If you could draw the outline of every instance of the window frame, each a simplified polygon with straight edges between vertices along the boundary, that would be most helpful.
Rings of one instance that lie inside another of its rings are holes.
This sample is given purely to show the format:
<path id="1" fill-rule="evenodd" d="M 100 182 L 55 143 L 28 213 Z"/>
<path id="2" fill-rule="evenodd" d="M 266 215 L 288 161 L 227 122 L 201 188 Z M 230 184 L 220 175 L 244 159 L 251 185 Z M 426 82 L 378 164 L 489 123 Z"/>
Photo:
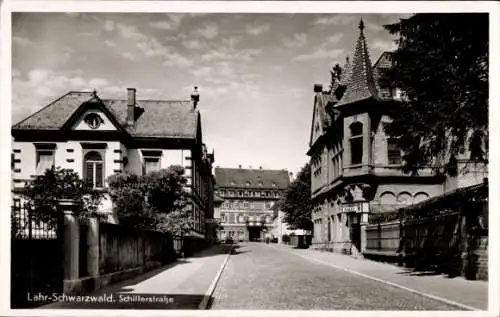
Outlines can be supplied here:
<path id="1" fill-rule="evenodd" d="M 349 129 L 350 134 L 349 138 L 350 152 L 350 162 L 351 166 L 355 166 L 362 165 L 363 161 L 363 156 L 364 152 L 363 145 L 364 141 L 363 130 L 364 127 L 362 123 L 357 121 L 350 124 Z M 359 154 L 355 156 L 354 153 L 359 150 Z M 359 161 L 354 159 L 358 159 L 359 156 Z"/>
<path id="2" fill-rule="evenodd" d="M 84 149 L 83 154 L 83 167 L 82 172 L 83 180 L 87 183 L 89 183 L 88 171 L 87 167 L 87 163 L 92 163 L 92 173 L 91 184 L 94 189 L 103 189 L 105 186 L 105 151 L 97 149 Z M 98 164 L 101 164 L 101 177 L 100 181 L 102 186 L 97 186 L 97 168 Z M 92 153 L 96 153 L 100 156 L 100 160 L 87 160 L 87 156 Z"/>

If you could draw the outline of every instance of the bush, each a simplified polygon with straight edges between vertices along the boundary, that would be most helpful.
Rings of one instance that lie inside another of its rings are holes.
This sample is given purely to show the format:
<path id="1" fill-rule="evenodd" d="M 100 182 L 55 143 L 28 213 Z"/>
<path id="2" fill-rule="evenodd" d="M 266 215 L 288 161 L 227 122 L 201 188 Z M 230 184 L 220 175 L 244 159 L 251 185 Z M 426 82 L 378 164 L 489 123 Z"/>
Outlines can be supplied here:
<path id="1" fill-rule="evenodd" d="M 187 199 L 184 187 L 187 181 L 184 175 L 184 169 L 180 166 L 171 166 L 167 169 L 164 169 L 150 173 L 144 176 L 138 176 L 129 172 L 116 174 L 109 177 L 108 182 L 110 189 L 110 195 L 114 205 L 115 211 L 121 224 L 133 227 L 137 227 L 147 229 L 155 229 L 177 235 L 181 235 L 185 232 L 189 231 L 194 227 L 194 222 L 191 215 L 185 210 Z"/>

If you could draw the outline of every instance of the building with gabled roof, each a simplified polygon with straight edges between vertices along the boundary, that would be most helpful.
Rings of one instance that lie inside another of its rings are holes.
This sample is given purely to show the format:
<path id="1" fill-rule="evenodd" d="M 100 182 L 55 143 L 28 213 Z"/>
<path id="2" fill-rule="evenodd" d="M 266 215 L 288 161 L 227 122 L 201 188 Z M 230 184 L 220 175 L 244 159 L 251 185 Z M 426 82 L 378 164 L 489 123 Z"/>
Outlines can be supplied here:
<path id="1" fill-rule="evenodd" d="M 363 252 L 366 248 L 366 239 L 365 228 L 369 221 L 368 215 L 389 211 L 434 197 L 454 188 L 483 182 L 484 172 L 473 173 L 469 177 L 451 181 L 443 176 L 435 174 L 431 168 L 423 168 L 418 175 L 409 175 L 402 172 L 402 154 L 395 139 L 390 139 L 384 128 L 392 122 L 387 113 L 393 103 L 399 102 L 401 95 L 398 90 L 380 80 L 384 70 L 392 67 L 391 52 L 384 52 L 372 66 L 368 51 L 367 42 L 364 31 L 364 24 L 362 20 L 359 25 L 360 32 L 355 46 L 352 64 L 348 59 L 339 80 L 330 91 L 324 91 L 321 85 L 314 85 L 315 96 L 308 154 L 310 156 L 313 234 L 313 245 L 351 253 Z"/>
<path id="2" fill-rule="evenodd" d="M 261 240 L 270 235 L 273 228 L 273 223 L 274 215 L 273 206 L 282 196 L 290 184 L 290 175 L 286 170 L 254 169 L 240 168 L 224 168 L 216 167 L 214 171 L 216 182 L 216 193 L 223 201 L 216 213 L 221 220 L 222 230 L 219 231 L 219 239 L 223 240 L 229 237 L 239 241 L 254 241 Z"/>
<path id="3" fill-rule="evenodd" d="M 144 100 L 136 99 L 136 90 L 130 87 L 127 91 L 127 98 L 122 100 L 101 98 L 96 92 L 83 92 L 71 91 L 12 126 L 11 131 L 13 139 L 13 188 L 14 194 L 22 189 L 26 183 L 52 166 L 73 170 L 96 188 L 107 188 L 106 179 L 113 174 L 127 171 L 137 175 L 141 175 L 173 165 L 179 165 L 184 167 L 188 181 L 186 189 L 190 195 L 189 207 L 195 220 L 195 228 L 191 235 L 205 239 L 206 227 L 206 220 L 213 218 L 213 199 L 214 179 L 212 173 L 212 165 L 214 161 L 214 153 L 209 153 L 202 139 L 201 116 L 198 108 L 199 96 L 196 87 L 190 100 Z M 113 216 L 111 200 L 107 198 L 100 207 L 100 212 L 108 216 L 108 221 L 115 222 L 117 218 Z"/>

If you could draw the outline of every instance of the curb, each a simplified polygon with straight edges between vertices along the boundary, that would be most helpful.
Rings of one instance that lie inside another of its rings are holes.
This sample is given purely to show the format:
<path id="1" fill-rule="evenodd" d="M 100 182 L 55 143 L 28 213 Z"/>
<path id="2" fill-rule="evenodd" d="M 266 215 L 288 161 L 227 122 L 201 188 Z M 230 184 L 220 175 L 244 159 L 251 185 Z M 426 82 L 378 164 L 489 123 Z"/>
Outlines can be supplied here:
<path id="1" fill-rule="evenodd" d="M 220 278 L 227 263 L 232 252 L 233 246 L 231 246 L 227 255 L 224 261 L 213 279 L 211 284 L 204 296 L 198 307 L 198 309 L 202 310 L 206 310 L 208 307 L 210 299 L 215 290 L 217 283 Z"/>
<path id="2" fill-rule="evenodd" d="M 363 277 L 369 279 L 388 285 L 428 298 L 442 302 L 446 304 L 467 310 L 472 311 L 483 311 L 485 310 L 474 307 L 466 305 L 450 300 L 437 296 L 423 292 L 410 288 L 391 282 L 359 272 L 343 267 L 339 266 L 320 260 L 313 258 L 307 257 L 304 255 L 298 254 L 290 251 L 286 251 L 304 259 L 315 262 L 332 267 L 336 269 L 340 270 Z"/>

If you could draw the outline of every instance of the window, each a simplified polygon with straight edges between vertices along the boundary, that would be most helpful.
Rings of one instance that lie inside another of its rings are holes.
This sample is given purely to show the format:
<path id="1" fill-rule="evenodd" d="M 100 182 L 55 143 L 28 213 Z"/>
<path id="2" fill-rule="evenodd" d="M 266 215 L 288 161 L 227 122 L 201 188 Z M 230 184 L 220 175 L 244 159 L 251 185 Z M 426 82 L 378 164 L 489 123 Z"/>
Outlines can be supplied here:
<path id="1" fill-rule="evenodd" d="M 391 165 L 400 165 L 401 163 L 401 153 L 400 148 L 399 148 L 397 143 L 397 139 L 393 138 L 389 138 L 387 139 L 388 159 L 388 163 Z"/>
<path id="2" fill-rule="evenodd" d="M 143 159 L 143 175 L 146 175 L 152 172 L 161 170 L 160 169 L 160 163 L 161 151 L 142 151 Z M 197 178 L 195 178 L 195 183 L 197 180 Z"/>
<path id="3" fill-rule="evenodd" d="M 37 153 L 37 157 L 36 174 L 39 175 L 43 175 L 47 169 L 51 169 L 54 165 L 54 151 L 52 150 L 37 150 L 36 155 Z"/>
<path id="4" fill-rule="evenodd" d="M 246 209 L 250 208 L 249 207 L 249 203 L 248 202 L 244 202 L 243 204 L 243 208 Z"/>
<path id="5" fill-rule="evenodd" d="M 267 209 L 271 209 L 272 205 L 271 202 L 266 202 L 265 205 L 266 210 Z"/>
<path id="6" fill-rule="evenodd" d="M 363 126 L 360 122 L 356 122 L 352 124 L 351 123 L 350 130 L 351 134 L 350 138 L 351 154 L 351 163 L 352 165 L 361 164 L 362 162 L 363 150 L 363 137 L 362 132 Z"/>
<path id="7" fill-rule="evenodd" d="M 84 180 L 95 188 L 102 188 L 104 183 L 103 160 L 101 154 L 95 151 L 90 151 L 85 155 L 84 160 Z"/>

